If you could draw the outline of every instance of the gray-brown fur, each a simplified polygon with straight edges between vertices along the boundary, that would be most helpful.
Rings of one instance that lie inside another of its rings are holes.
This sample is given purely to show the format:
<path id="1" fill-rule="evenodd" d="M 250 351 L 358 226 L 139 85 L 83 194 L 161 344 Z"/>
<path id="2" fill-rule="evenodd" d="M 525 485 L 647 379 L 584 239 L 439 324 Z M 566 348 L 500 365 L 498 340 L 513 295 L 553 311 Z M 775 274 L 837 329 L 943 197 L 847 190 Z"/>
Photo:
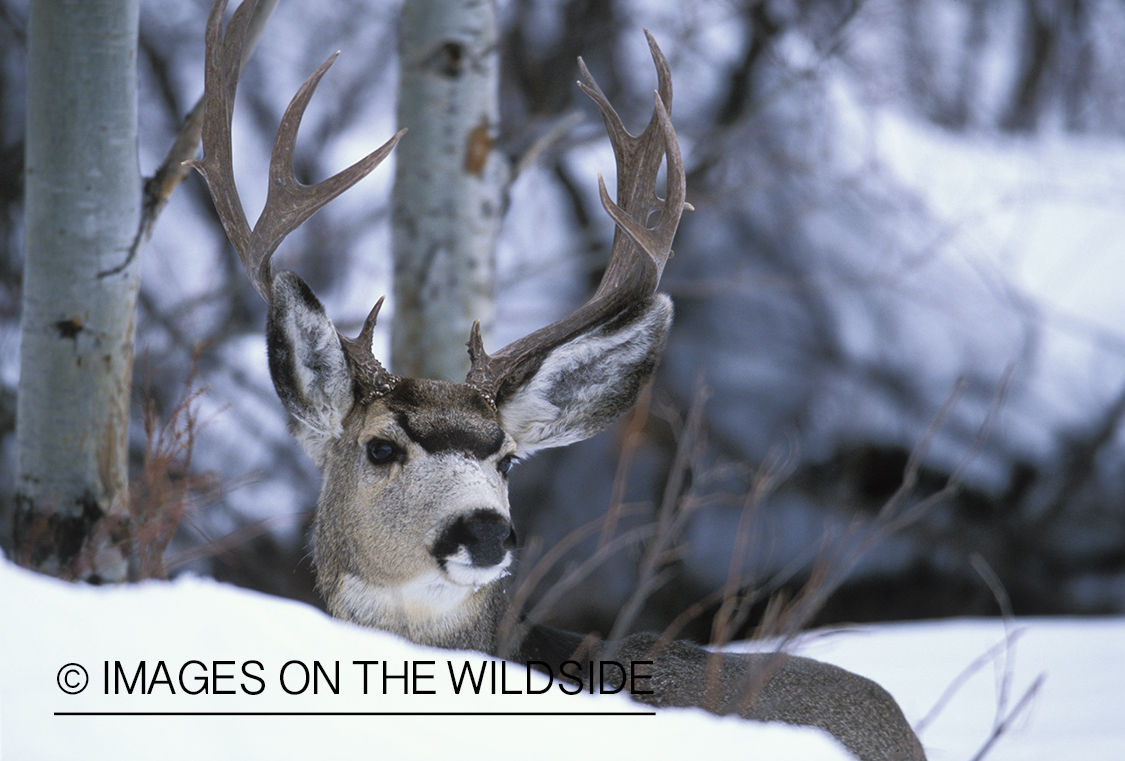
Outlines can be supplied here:
<path id="1" fill-rule="evenodd" d="M 514 559 L 506 474 L 513 458 L 595 435 L 631 406 L 661 355 L 672 319 L 671 300 L 656 291 L 685 202 L 684 169 L 671 119 L 672 83 L 666 59 L 649 35 L 658 83 L 651 122 L 639 137 L 630 135 L 580 60 L 581 86 L 602 113 L 618 165 L 617 202 L 600 185 L 603 207 L 618 226 L 605 276 L 593 298 L 570 315 L 489 355 L 475 326 L 469 338 L 471 369 L 464 383 L 393 377 L 371 354 L 377 303 L 356 339 L 340 337 L 318 299 L 297 275 L 272 271 L 271 256 L 287 233 L 385 159 L 403 132 L 353 166 L 316 186 L 302 186 L 290 166 L 301 114 L 331 59 L 304 84 L 284 115 L 271 163 L 270 193 L 259 221 L 250 230 L 234 185 L 229 121 L 252 2 L 240 6 L 223 34 L 224 0 L 217 0 L 208 21 L 203 160 L 193 163 L 204 175 L 224 225 L 255 288 L 270 303 L 267 337 L 271 373 L 295 438 L 323 471 L 316 516 L 314 556 L 320 589 L 333 615 L 400 635 L 419 643 L 558 665 L 583 650 L 586 658 L 652 662 L 652 695 L 637 697 L 658 706 L 695 706 L 754 719 L 825 727 L 864 761 L 923 759 L 920 744 L 892 698 L 875 683 L 830 665 L 779 655 L 715 655 L 681 641 L 654 650 L 655 636 L 635 635 L 612 645 L 532 625 L 512 652 L 501 652 L 497 628 L 508 607 L 507 578 Z M 657 197 L 655 183 L 661 164 L 666 164 L 666 200 Z M 656 227 L 645 226 L 658 211 Z"/>
<path id="2" fill-rule="evenodd" d="M 831 733 L 857 757 L 866 761 L 923 761 L 926 755 L 893 697 L 877 683 L 830 664 L 776 652 L 741 654 L 711 652 L 683 640 L 661 644 L 657 636 L 641 632 L 613 645 L 542 626 L 532 626 L 526 633 L 514 658 L 541 668 L 544 663 L 557 678 L 565 661 L 571 661 L 565 674 L 578 674 L 584 687 L 590 683 L 592 662 L 595 687 L 604 674 L 609 689 L 625 688 L 637 701 L 658 707 L 700 707 L 720 715 L 736 714 L 750 720 L 771 721 L 819 727 Z M 634 672 L 649 677 L 624 686 L 615 676 L 632 672 L 629 665 L 647 663 Z M 600 661 L 624 665 L 624 672 L 616 668 L 600 669 Z"/>
<path id="3" fill-rule="evenodd" d="M 619 660 L 654 660 L 652 685 L 655 695 L 639 698 L 656 706 L 700 706 L 719 714 L 735 713 L 747 719 L 815 726 L 827 730 L 861 760 L 920 761 L 926 757 L 917 738 L 893 697 L 875 682 L 835 666 L 810 659 L 778 653 L 729 654 L 712 653 L 685 642 L 674 642 L 652 655 L 653 635 L 638 634 L 624 640 L 614 657 Z"/>

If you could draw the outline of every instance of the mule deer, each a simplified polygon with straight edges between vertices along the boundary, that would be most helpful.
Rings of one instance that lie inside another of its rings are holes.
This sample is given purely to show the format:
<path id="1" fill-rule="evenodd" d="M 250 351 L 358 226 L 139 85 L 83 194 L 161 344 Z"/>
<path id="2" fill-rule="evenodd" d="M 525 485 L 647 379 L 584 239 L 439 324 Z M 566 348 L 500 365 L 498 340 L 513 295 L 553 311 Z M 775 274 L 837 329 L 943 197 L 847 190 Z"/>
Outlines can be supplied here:
<path id="1" fill-rule="evenodd" d="M 204 176 L 223 224 L 255 288 L 268 303 L 267 354 L 275 388 L 289 415 L 291 432 L 324 473 L 316 514 L 314 555 L 319 587 L 333 616 L 393 632 L 420 644 L 480 651 L 557 668 L 583 647 L 587 663 L 609 654 L 619 661 L 651 661 L 651 694 L 637 698 L 658 706 L 696 706 L 753 719 L 824 727 L 863 759 L 923 759 L 922 748 L 891 695 L 871 681 L 823 663 L 779 654 L 713 654 L 682 641 L 658 649 L 655 635 L 637 634 L 610 645 L 533 624 L 525 627 L 514 652 L 502 652 L 496 629 L 509 601 L 507 582 L 516 551 L 507 495 L 507 474 L 513 462 L 542 448 L 569 444 L 601 431 L 628 408 L 655 367 L 672 320 L 671 300 L 655 292 L 685 204 L 684 168 L 670 117 L 672 84 L 666 60 L 650 35 L 649 42 L 659 81 L 652 119 L 640 137 L 630 135 L 580 59 L 581 86 L 601 111 L 615 154 L 619 177 L 616 203 L 600 182 L 601 202 L 617 227 L 605 276 L 593 298 L 571 315 L 488 355 L 476 324 L 468 340 L 471 368 L 464 383 L 395 377 L 372 355 L 372 335 L 381 300 L 374 306 L 356 339 L 338 334 L 317 298 L 297 274 L 273 271 L 270 258 L 285 236 L 321 207 L 367 174 L 389 154 L 403 132 L 351 167 L 312 187 L 299 184 L 292 172 L 292 156 L 300 118 L 331 58 L 304 83 L 284 114 L 272 153 L 267 203 L 253 229 L 248 225 L 232 176 L 231 116 L 244 36 L 253 2 L 242 4 L 223 33 L 226 0 L 217 0 L 207 24 L 204 159 L 192 163 Z M 655 184 L 660 163 L 667 163 L 666 200 L 657 198 Z M 657 212 L 660 220 L 650 229 L 645 222 Z M 575 680 L 593 679 L 584 671 Z"/>

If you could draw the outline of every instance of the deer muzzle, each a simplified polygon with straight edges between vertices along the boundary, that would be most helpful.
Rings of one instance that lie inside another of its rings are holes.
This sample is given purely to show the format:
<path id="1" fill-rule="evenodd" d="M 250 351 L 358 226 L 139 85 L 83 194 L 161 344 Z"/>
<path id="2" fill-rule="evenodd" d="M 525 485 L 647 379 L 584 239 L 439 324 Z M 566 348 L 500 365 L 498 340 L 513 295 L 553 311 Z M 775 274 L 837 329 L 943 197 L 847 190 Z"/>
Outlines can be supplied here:
<path id="1" fill-rule="evenodd" d="M 444 572 L 455 582 L 475 586 L 491 582 L 506 575 L 513 558 L 513 551 L 516 545 L 516 534 L 508 519 L 495 510 L 485 509 L 458 516 L 444 529 L 431 549 L 431 553 Z"/>

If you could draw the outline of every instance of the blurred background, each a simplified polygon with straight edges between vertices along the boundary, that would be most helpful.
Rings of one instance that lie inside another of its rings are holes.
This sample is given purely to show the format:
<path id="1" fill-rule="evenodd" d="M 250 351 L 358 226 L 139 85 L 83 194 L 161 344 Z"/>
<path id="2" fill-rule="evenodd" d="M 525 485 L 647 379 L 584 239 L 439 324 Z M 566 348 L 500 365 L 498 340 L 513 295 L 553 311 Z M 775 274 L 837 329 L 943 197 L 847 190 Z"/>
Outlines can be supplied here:
<path id="1" fill-rule="evenodd" d="M 1075 0 L 739 1 L 509 0 L 500 2 L 501 116 L 495 148 L 516 163 L 554 127 L 566 127 L 511 183 L 498 252 L 496 346 L 552 321 L 584 301 L 599 281 L 614 230 L 597 199 L 597 172 L 612 176 L 612 154 L 594 107 L 575 85 L 580 54 L 634 133 L 648 123 L 655 79 L 642 29 L 651 30 L 670 61 L 675 89 L 673 120 L 683 148 L 693 212 L 685 215 L 662 286 L 676 303 L 676 321 L 662 367 L 637 411 L 596 439 L 533 457 L 512 472 L 511 499 L 528 570 L 550 560 L 530 604 L 550 593 L 548 620 L 573 630 L 609 633 L 622 609 L 633 611 L 626 629 L 676 627 L 700 641 L 716 637 L 719 611 L 728 636 L 745 636 L 801 600 L 800 625 L 974 615 L 1086 615 L 1125 611 L 1125 81 L 1119 62 L 1125 5 Z M 153 501 L 153 526 L 176 531 L 163 557 L 167 574 L 199 573 L 318 605 L 308 544 L 319 474 L 288 435 L 264 362 L 264 306 L 245 280 L 197 176 L 175 192 L 146 249 L 137 326 L 133 447 L 134 470 L 163 457 L 165 483 L 137 483 Z M 263 203 L 268 154 L 282 110 L 301 81 L 333 50 L 344 51 L 304 117 L 297 159 L 299 177 L 322 179 L 385 140 L 396 128 L 396 3 L 366 0 L 282 1 L 242 79 L 236 122 L 237 171 L 248 210 Z M 0 0 L 0 543 L 10 555 L 19 325 L 27 11 L 20 0 Z M 393 171 L 381 168 L 290 236 L 277 259 L 309 281 L 344 334 L 354 334 L 374 299 L 391 292 L 389 204 Z M 202 89 L 203 28 L 209 2 L 143 3 L 140 47 L 141 171 L 153 173 Z M 375 353 L 384 357 L 395 304 L 387 303 Z"/>

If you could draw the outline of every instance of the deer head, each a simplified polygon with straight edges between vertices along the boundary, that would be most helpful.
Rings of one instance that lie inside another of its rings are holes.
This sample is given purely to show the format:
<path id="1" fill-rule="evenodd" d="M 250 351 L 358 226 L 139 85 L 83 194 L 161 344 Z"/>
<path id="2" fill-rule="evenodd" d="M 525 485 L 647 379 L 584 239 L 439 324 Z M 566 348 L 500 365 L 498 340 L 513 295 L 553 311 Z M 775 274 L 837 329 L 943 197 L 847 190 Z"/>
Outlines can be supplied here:
<path id="1" fill-rule="evenodd" d="M 477 323 L 468 338 L 471 368 L 464 383 L 395 377 L 372 354 L 372 335 L 381 302 L 375 305 L 356 339 L 339 335 L 312 290 L 293 272 L 272 270 L 271 257 L 285 236 L 317 210 L 375 168 L 391 151 L 405 130 L 353 166 L 314 186 L 302 186 L 293 175 L 292 158 L 301 115 L 333 59 L 326 61 L 298 91 L 283 116 L 272 153 L 266 206 L 251 229 L 236 191 L 232 168 L 231 118 L 244 38 L 253 3 L 241 5 L 223 32 L 226 0 L 217 0 L 208 21 L 203 159 L 192 164 L 203 174 L 223 224 L 253 285 L 268 304 L 267 342 L 270 372 L 277 392 L 289 414 L 291 432 L 322 470 L 323 482 L 316 515 L 314 556 L 320 588 L 333 615 L 397 632 L 421 643 L 492 650 L 496 619 L 506 604 L 502 580 L 509 572 L 515 544 L 507 495 L 507 473 L 513 462 L 543 448 L 568 444 L 598 433 L 629 408 L 656 365 L 672 320 L 671 301 L 656 291 L 685 203 L 684 169 L 670 118 L 672 91 L 668 65 L 652 37 L 648 38 L 659 81 L 653 116 L 641 136 L 631 136 L 580 59 L 581 87 L 594 101 L 607 127 L 618 170 L 617 201 L 611 200 L 599 176 L 602 204 L 617 226 L 607 270 L 594 296 L 574 313 L 491 354 L 485 351 Z M 667 200 L 656 197 L 657 172 L 667 162 Z M 660 220 L 653 228 L 645 223 L 657 212 Z"/>

